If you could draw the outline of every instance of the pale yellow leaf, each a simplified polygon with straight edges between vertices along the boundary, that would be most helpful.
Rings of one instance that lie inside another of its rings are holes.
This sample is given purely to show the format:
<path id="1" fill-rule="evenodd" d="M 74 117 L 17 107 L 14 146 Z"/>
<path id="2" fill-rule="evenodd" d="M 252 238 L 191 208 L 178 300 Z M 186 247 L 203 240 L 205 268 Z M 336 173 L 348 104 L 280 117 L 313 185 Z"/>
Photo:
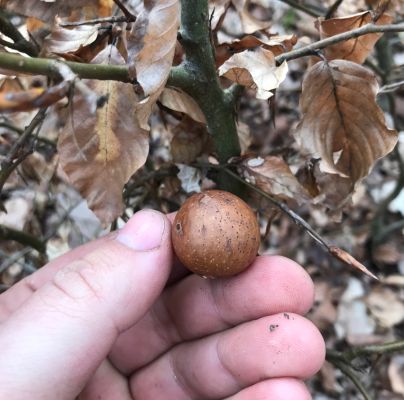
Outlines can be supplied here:
<path id="1" fill-rule="evenodd" d="M 340 60 L 335 60 L 330 62 L 323 61 L 317 63 L 309 69 L 304 79 L 300 106 L 303 117 L 296 130 L 296 138 L 301 148 L 310 153 L 312 157 L 321 158 L 320 167 L 323 172 L 333 173 L 349 179 L 354 184 L 369 173 L 376 160 L 384 156 L 393 149 L 398 139 L 397 131 L 386 128 L 384 114 L 375 101 L 378 85 L 374 74 L 368 69 L 350 61 Z"/>
<path id="2" fill-rule="evenodd" d="M 286 77 L 288 70 L 287 63 L 283 62 L 280 66 L 276 66 L 274 55 L 271 51 L 260 48 L 252 50 L 246 50 L 240 53 L 235 54 L 224 63 L 218 70 L 220 76 L 224 76 L 229 79 L 239 84 L 257 91 L 255 96 L 259 99 L 267 99 L 273 95 L 270 91 L 277 88 Z"/>
<path id="3" fill-rule="evenodd" d="M 325 55 L 328 60 L 343 59 L 362 64 L 366 59 L 376 43 L 383 33 L 371 33 L 354 38 L 326 47 L 324 51 Z M 372 14 L 369 10 L 357 14 L 345 17 L 333 18 L 326 20 L 321 20 L 316 21 L 316 26 L 320 33 L 322 39 L 355 29 L 372 22 Z M 379 25 L 387 24 L 391 22 L 393 18 L 387 14 L 382 14 L 375 24 Z"/>
<path id="4" fill-rule="evenodd" d="M 206 123 L 206 119 L 203 113 L 198 105 L 193 98 L 186 93 L 179 89 L 175 88 L 166 87 L 161 94 L 159 99 L 162 104 L 166 107 L 176 111 L 184 113 L 191 117 L 194 120 L 201 123 Z"/>

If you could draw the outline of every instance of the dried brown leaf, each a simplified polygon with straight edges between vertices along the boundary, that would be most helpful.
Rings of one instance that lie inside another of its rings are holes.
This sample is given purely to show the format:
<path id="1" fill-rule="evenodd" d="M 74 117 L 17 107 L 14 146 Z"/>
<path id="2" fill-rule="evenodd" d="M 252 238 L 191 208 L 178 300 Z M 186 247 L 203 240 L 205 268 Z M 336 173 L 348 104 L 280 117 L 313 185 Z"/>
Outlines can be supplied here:
<path id="1" fill-rule="evenodd" d="M 185 113 L 195 121 L 202 123 L 206 123 L 206 119 L 203 113 L 198 105 L 193 98 L 186 93 L 179 89 L 175 88 L 166 87 L 161 94 L 159 99 L 162 104 L 166 107 L 179 112 Z"/>
<path id="2" fill-rule="evenodd" d="M 150 95 L 162 90 L 168 77 L 173 61 L 179 24 L 179 13 L 180 9 L 178 0 L 150 0 L 145 2 L 143 10 L 139 15 L 127 39 L 128 46 L 129 66 L 129 70 L 132 77 L 135 77 L 142 87 L 145 94 Z"/>
<path id="3" fill-rule="evenodd" d="M 256 90 L 256 97 L 259 99 L 269 99 L 272 95 L 271 90 L 276 89 L 285 78 L 288 71 L 287 63 L 283 62 L 280 66 L 276 66 L 274 55 L 271 51 L 260 48 L 252 50 L 246 50 L 240 53 L 235 54 L 222 65 L 218 71 L 220 76 L 223 76 L 243 86 Z"/>
<path id="4" fill-rule="evenodd" d="M 264 158 L 248 158 L 243 161 L 242 166 L 242 172 L 246 179 L 253 182 L 258 187 L 268 193 L 284 199 L 293 199 L 297 202 L 300 203 L 309 198 L 307 191 L 302 187 L 296 178 L 292 173 L 289 167 L 282 158 L 274 156 L 267 156 Z"/>
<path id="5" fill-rule="evenodd" d="M 322 172 L 337 174 L 350 180 L 354 184 L 367 175 L 377 159 L 383 157 L 393 149 L 398 139 L 397 131 L 386 128 L 384 114 L 375 101 L 378 85 L 374 74 L 366 68 L 352 62 L 343 60 L 335 60 L 330 62 L 322 61 L 311 67 L 304 79 L 300 106 L 303 116 L 297 128 L 296 137 L 299 145 L 314 157 L 321 158 L 320 165 Z"/>
<path id="6" fill-rule="evenodd" d="M 121 214 L 123 209 L 122 194 L 123 187 L 129 179 L 145 162 L 148 154 L 149 147 L 147 131 L 141 128 L 135 110 L 138 99 L 131 84 L 113 81 L 91 81 L 87 84 L 97 95 L 99 99 L 96 110 L 89 98 L 77 93 L 74 97 L 71 113 L 59 139 L 58 146 L 61 165 L 72 183 L 87 201 L 89 206 L 104 224 L 108 224 Z M 98 62 L 106 58 L 120 63 L 117 50 L 107 49 L 98 56 Z"/>
<path id="7" fill-rule="evenodd" d="M 96 40 L 98 33 L 98 25 L 85 25 L 76 27 L 72 29 L 63 28 L 59 25 L 61 21 L 57 16 L 56 18 L 50 34 L 45 40 L 44 45 L 44 49 L 46 52 L 57 53 L 63 53 L 72 52 L 78 50 L 80 47 L 88 45 Z"/>
<path id="8" fill-rule="evenodd" d="M 383 33 L 370 33 L 329 46 L 324 51 L 325 55 L 328 60 L 343 59 L 362 64 L 366 59 L 376 43 Z M 373 15 L 370 11 L 366 11 L 350 16 L 316 21 L 316 26 L 320 33 L 322 39 L 355 29 L 372 22 Z M 390 23 L 393 18 L 387 14 L 383 14 L 374 24 L 381 25 Z"/>

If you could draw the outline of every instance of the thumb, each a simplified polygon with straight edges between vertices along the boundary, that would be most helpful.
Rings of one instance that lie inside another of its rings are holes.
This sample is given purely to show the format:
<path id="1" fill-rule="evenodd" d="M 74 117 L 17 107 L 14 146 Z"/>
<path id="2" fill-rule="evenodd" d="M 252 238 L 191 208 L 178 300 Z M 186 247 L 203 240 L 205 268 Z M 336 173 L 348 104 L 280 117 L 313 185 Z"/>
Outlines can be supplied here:
<path id="1" fill-rule="evenodd" d="M 143 316 L 162 290 L 170 272 L 172 257 L 170 234 L 170 222 L 163 214 L 149 209 L 137 213 L 117 235 L 95 250 L 79 258 L 73 259 L 55 275 L 53 279 L 38 290 L 0 327 L 0 347 L 2 351 L 0 362 L 0 375 L 3 381 L 1 392 L 5 398 L 19 398 L 16 393 L 26 394 L 33 399 L 74 398 L 108 353 L 119 333 L 133 325 Z"/>

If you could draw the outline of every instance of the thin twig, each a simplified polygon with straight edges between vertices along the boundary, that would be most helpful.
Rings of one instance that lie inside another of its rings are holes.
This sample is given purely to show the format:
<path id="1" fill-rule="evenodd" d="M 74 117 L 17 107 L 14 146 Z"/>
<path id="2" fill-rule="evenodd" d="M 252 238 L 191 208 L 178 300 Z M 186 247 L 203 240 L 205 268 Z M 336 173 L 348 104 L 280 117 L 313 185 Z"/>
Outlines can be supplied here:
<path id="1" fill-rule="evenodd" d="M 136 20 L 136 16 L 132 14 L 120 0 L 113 0 L 114 2 L 119 8 L 123 13 L 126 18 L 127 22 L 133 22 Z"/>
<path id="2" fill-rule="evenodd" d="M 278 64 L 280 64 L 284 61 L 287 61 L 306 56 L 312 55 L 314 51 L 333 45 L 337 43 L 371 33 L 394 32 L 400 32 L 404 31 L 404 23 L 380 25 L 377 25 L 370 23 L 359 28 L 338 34 L 315 42 L 311 44 L 295 50 L 278 55 L 275 59 Z"/>
<path id="3" fill-rule="evenodd" d="M 331 18 L 337 10 L 340 5 L 341 5 L 344 0 L 336 0 L 328 9 L 326 13 L 324 18 L 326 19 L 326 20 Z"/>
<path id="4" fill-rule="evenodd" d="M 389 84 L 383 85 L 379 90 L 378 94 L 386 93 L 390 93 L 401 88 L 403 85 L 404 87 L 404 80 L 396 82 Z"/>
<path id="5" fill-rule="evenodd" d="M 1 44 L 29 55 L 34 57 L 38 55 L 38 50 L 31 42 L 27 41 L 19 31 L 9 20 L 2 9 L 0 9 L 0 31 L 6 36 L 13 40 L 13 43 L 7 42 L 2 39 Z"/>
<path id="6" fill-rule="evenodd" d="M 303 5 L 293 0 L 279 0 L 282 2 L 287 4 L 293 8 L 303 12 L 315 18 L 323 16 L 323 13 L 319 12 L 308 6 Z"/>
<path id="7" fill-rule="evenodd" d="M 365 400 L 373 400 L 373 399 L 364 386 L 354 371 L 351 366 L 340 361 L 331 359 L 327 357 L 327 360 L 330 362 L 343 372 L 352 382 L 358 390 L 361 393 Z"/>
<path id="8" fill-rule="evenodd" d="M 10 175 L 27 156 L 32 153 L 32 146 L 26 151 L 20 155 L 18 154 L 21 150 L 26 144 L 31 137 L 36 128 L 41 125 L 46 113 L 46 109 L 40 109 L 31 122 L 25 129 L 22 134 L 14 144 L 11 149 L 8 155 L 5 159 L 1 164 L 0 177 L 0 194 L 5 183 Z"/>
<path id="9" fill-rule="evenodd" d="M 66 22 L 58 24 L 62 27 L 73 27 L 87 25 L 94 25 L 98 24 L 109 23 L 113 24 L 116 23 L 129 22 L 133 22 L 133 18 L 132 21 L 128 21 L 127 17 L 125 16 L 112 16 L 110 17 L 100 18 L 83 21 L 71 22 Z"/>
<path id="10" fill-rule="evenodd" d="M 278 55 L 275 59 L 279 64 L 285 61 L 307 56 L 312 55 L 315 50 L 321 49 L 334 44 L 370 33 L 385 32 L 399 32 L 404 31 L 404 22 L 396 24 L 382 25 L 367 24 L 357 29 L 342 33 L 313 43 L 307 46 Z M 30 58 L 8 53 L 0 52 L 0 67 L 11 71 L 37 74 L 60 78 L 60 73 L 57 65 L 62 61 L 56 61 L 52 59 L 40 58 Z M 67 64 L 79 78 L 86 79 L 113 80 L 127 82 L 131 82 L 128 71 L 128 67 L 123 65 L 99 64 L 90 64 L 66 61 L 62 62 Z M 173 86 L 180 87 L 192 84 L 188 74 L 184 74 L 180 67 L 173 67 L 167 84 Z"/>

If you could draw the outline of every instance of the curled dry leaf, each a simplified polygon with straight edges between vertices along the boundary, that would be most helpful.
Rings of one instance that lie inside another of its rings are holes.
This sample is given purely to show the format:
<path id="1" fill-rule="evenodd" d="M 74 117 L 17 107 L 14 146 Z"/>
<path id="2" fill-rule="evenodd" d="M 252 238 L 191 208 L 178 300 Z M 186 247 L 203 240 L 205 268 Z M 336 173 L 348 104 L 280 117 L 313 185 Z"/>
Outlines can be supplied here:
<path id="1" fill-rule="evenodd" d="M 123 187 L 132 175 L 145 163 L 149 151 L 148 132 L 141 128 L 134 109 L 138 99 L 131 84 L 113 81 L 89 81 L 88 85 L 98 96 L 97 108 L 90 100 L 91 96 L 86 97 L 79 93 L 75 94 L 67 123 L 60 136 L 58 144 L 58 149 L 60 156 L 60 162 L 70 181 L 87 201 L 89 206 L 101 221 L 105 225 L 111 222 L 123 212 L 122 193 Z M 106 58 L 116 63 L 121 63 L 118 50 L 110 46 L 97 56 L 97 62 Z"/>
<path id="2" fill-rule="evenodd" d="M 352 62 L 343 60 L 335 60 L 330 62 L 325 61 L 319 62 L 310 68 L 304 79 L 300 106 L 303 117 L 298 126 L 295 134 L 300 147 L 316 158 L 321 158 L 320 167 L 323 172 L 340 175 L 345 178 L 349 178 L 353 185 L 368 174 L 376 160 L 384 156 L 394 148 L 398 138 L 397 131 L 386 128 L 384 114 L 375 101 L 378 85 L 374 74 L 366 68 Z"/>
<path id="3" fill-rule="evenodd" d="M 260 48 L 252 50 L 246 50 L 240 53 L 234 55 L 225 62 L 219 69 L 219 75 L 227 78 L 243 86 L 256 90 L 256 97 L 259 99 L 268 99 L 274 94 L 270 91 L 277 88 L 286 77 L 288 70 L 287 63 L 283 62 L 280 66 L 276 66 L 274 55 L 271 51 Z"/>
<path id="4" fill-rule="evenodd" d="M 179 112 L 186 114 L 190 117 L 195 121 L 202 123 L 206 123 L 206 119 L 203 113 L 198 105 L 193 98 L 186 93 L 179 89 L 166 87 L 161 94 L 159 99 L 162 104 L 166 107 Z"/>
<path id="5" fill-rule="evenodd" d="M 150 95 L 162 90 L 168 77 L 173 60 L 174 55 L 179 24 L 179 0 L 151 0 L 145 2 L 143 10 L 137 18 L 130 33 L 127 38 L 129 65 L 129 71 L 132 77 L 137 79 L 146 95 Z"/>
<path id="6" fill-rule="evenodd" d="M 267 156 L 264 158 L 259 157 L 245 159 L 241 165 L 242 173 L 248 181 L 252 181 L 256 186 L 268 193 L 284 199 L 293 199 L 297 202 L 300 203 L 309 198 L 307 191 L 302 187 L 296 178 L 292 173 L 289 167 L 282 158 L 274 156 Z"/>
<path id="7" fill-rule="evenodd" d="M 88 6 L 93 7 L 97 9 L 99 6 L 99 0 L 71 0 L 67 1 L 63 0 L 56 0 L 52 1 L 42 0 L 0 0 L 0 8 L 5 8 L 18 14 L 30 17 L 34 17 L 46 22 L 52 21 L 55 16 L 58 15 L 62 17 L 67 16 L 74 10 L 78 10 Z"/>
<path id="8" fill-rule="evenodd" d="M 324 51 L 327 60 L 343 59 L 362 64 L 366 59 L 376 43 L 383 33 L 370 33 L 335 44 L 327 47 Z M 320 33 L 322 39 L 355 29 L 372 22 L 373 15 L 371 11 L 366 11 L 350 16 L 316 21 L 316 26 Z M 380 25 L 387 24 L 391 22 L 393 18 L 387 14 L 382 14 L 375 24 Z"/>
<path id="9" fill-rule="evenodd" d="M 61 21 L 60 18 L 56 18 L 50 34 L 45 40 L 44 45 L 44 49 L 46 52 L 57 53 L 63 53 L 72 52 L 78 50 L 80 47 L 88 45 L 96 40 L 98 33 L 98 25 L 85 25 L 76 27 L 73 29 L 64 28 L 59 25 Z"/>
<path id="10" fill-rule="evenodd" d="M 275 35 L 268 38 L 261 38 L 251 35 L 247 35 L 230 43 L 228 42 L 223 43 L 216 47 L 216 64 L 218 68 L 221 65 L 234 54 L 249 49 L 253 49 L 259 47 L 272 52 L 276 56 L 286 51 L 290 51 L 296 43 L 298 38 L 293 34 L 291 35 L 285 35 L 279 36 Z"/>

